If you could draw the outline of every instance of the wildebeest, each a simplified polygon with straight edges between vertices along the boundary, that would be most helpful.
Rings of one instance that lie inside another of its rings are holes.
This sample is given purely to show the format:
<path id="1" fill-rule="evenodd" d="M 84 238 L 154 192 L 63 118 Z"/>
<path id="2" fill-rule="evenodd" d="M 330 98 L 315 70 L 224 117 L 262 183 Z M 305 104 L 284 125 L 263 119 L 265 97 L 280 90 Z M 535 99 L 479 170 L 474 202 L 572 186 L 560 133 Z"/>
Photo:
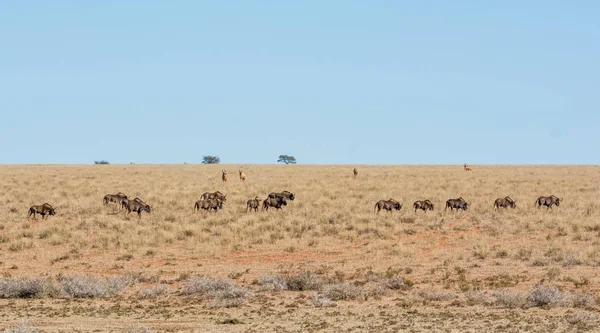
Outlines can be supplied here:
<path id="1" fill-rule="evenodd" d="M 552 195 L 547 197 L 546 196 L 542 196 L 537 199 L 534 205 L 537 205 L 538 209 L 543 205 L 547 207 L 547 209 L 551 209 L 553 204 L 554 205 L 559 206 L 560 204 L 560 200 L 557 196 Z"/>
<path id="2" fill-rule="evenodd" d="M 506 208 L 510 207 L 514 209 L 515 207 L 516 209 L 516 201 L 515 201 L 511 198 L 508 196 L 505 197 L 496 199 L 494 203 L 494 208 L 497 209 L 502 208 Z"/>
<path id="3" fill-rule="evenodd" d="M 260 207 L 260 201 L 262 201 L 258 199 L 258 196 L 256 196 L 255 199 L 251 199 L 247 201 L 247 205 L 246 212 L 247 213 L 252 210 L 253 210 L 256 212 L 257 212 L 259 207 Z"/>
<path id="4" fill-rule="evenodd" d="M 218 210 L 223 208 L 223 201 L 218 198 L 213 199 L 201 200 L 200 200 L 195 203 L 194 207 L 194 211 L 199 211 L 197 210 L 203 209 L 207 211 L 214 210 L 216 213 Z"/>
<path id="5" fill-rule="evenodd" d="M 286 190 L 282 192 L 272 192 L 268 194 L 269 199 L 270 198 L 273 198 L 282 197 L 288 200 L 294 201 L 293 200 L 295 199 L 295 195 L 293 193 Z"/>
<path id="6" fill-rule="evenodd" d="M 263 205 L 261 210 L 265 210 L 268 211 L 269 207 L 273 207 L 277 209 L 277 210 L 282 209 L 282 206 L 286 206 L 287 202 L 286 198 L 282 196 L 279 196 L 271 197 L 270 196 L 263 200 Z"/>
<path id="7" fill-rule="evenodd" d="M 461 197 L 460 197 L 456 199 L 450 199 L 446 201 L 445 211 L 447 208 L 451 208 L 451 211 L 455 209 L 459 210 L 460 209 L 467 210 L 469 204 Z"/>
<path id="8" fill-rule="evenodd" d="M 120 192 L 116 193 L 118 194 L 107 194 L 103 199 L 103 203 L 106 205 L 110 204 L 108 203 L 113 203 L 120 204 L 123 199 L 127 199 L 128 197 L 124 193 Z"/>
<path id="9" fill-rule="evenodd" d="M 220 199 L 223 203 L 226 202 L 226 195 L 225 195 L 219 191 L 215 191 L 217 192 L 206 192 L 201 195 L 201 200 L 214 199 Z"/>
<path id="10" fill-rule="evenodd" d="M 381 209 L 384 209 L 392 213 L 392 209 L 399 210 L 402 208 L 402 204 L 401 204 L 397 201 L 391 198 L 388 200 L 380 200 L 375 204 L 374 208 L 374 212 L 379 213 Z"/>
<path id="11" fill-rule="evenodd" d="M 358 174 L 358 172 L 356 168 L 355 169 L 354 167 L 353 172 L 354 177 L 356 177 Z"/>
<path id="12" fill-rule="evenodd" d="M 151 208 L 149 205 L 139 202 L 142 200 L 138 201 L 134 200 L 126 200 L 125 208 L 127 209 L 127 214 L 129 214 L 132 212 L 137 212 L 138 215 L 141 219 L 141 211 L 145 211 L 149 213 L 151 212 Z"/>
<path id="13" fill-rule="evenodd" d="M 469 165 L 465 164 L 464 165 L 464 170 L 467 171 L 472 171 L 472 169 Z"/>
<path id="14" fill-rule="evenodd" d="M 423 201 L 415 201 L 413 205 L 416 214 L 417 209 L 420 209 L 424 211 L 425 212 L 428 210 L 434 211 L 434 204 L 429 200 L 425 200 Z"/>
<path id="15" fill-rule="evenodd" d="M 246 179 L 246 174 L 242 172 L 241 168 L 239 171 L 239 175 L 240 181 L 245 181 Z"/>
<path id="16" fill-rule="evenodd" d="M 225 182 L 227 181 L 227 172 L 224 168 L 222 171 L 222 181 Z"/>
<path id="17" fill-rule="evenodd" d="M 28 213 L 28 218 L 32 216 L 33 215 L 34 220 L 36 217 L 36 213 L 42 215 L 42 220 L 44 219 L 46 215 L 54 215 L 56 214 L 55 209 L 49 204 L 47 203 L 43 203 L 45 204 L 31 206 Z"/>

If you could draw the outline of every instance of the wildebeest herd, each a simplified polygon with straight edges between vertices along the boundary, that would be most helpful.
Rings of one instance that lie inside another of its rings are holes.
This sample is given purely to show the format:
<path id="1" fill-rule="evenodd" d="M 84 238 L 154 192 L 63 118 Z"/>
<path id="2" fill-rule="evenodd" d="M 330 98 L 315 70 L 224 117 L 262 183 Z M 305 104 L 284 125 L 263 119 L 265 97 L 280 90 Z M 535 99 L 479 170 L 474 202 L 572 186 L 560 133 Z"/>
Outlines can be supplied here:
<path id="1" fill-rule="evenodd" d="M 287 205 L 288 201 L 294 201 L 295 195 L 291 192 L 286 190 L 281 192 L 270 192 L 265 199 L 261 201 L 256 195 L 254 199 L 249 199 L 246 203 L 246 214 L 252 211 L 257 212 L 260 206 L 262 211 L 268 211 L 269 208 L 274 208 L 278 211 Z M 140 218 L 143 211 L 150 213 L 152 207 L 137 197 L 130 200 L 126 194 L 119 192 L 118 193 L 105 195 L 103 199 L 103 204 L 106 205 L 112 203 L 116 204 L 128 214 L 135 211 Z M 214 192 L 206 192 L 202 194 L 199 200 L 195 202 L 193 210 L 195 212 L 201 209 L 207 211 L 212 211 L 216 212 L 221 209 L 227 200 L 227 196 L 219 191 Z M 40 214 L 43 219 L 56 214 L 56 209 L 48 203 L 31 206 L 29 210 L 28 218 L 32 216 L 35 220 L 36 214 Z M 401 210 L 402 204 L 392 198 L 385 200 L 380 200 L 375 203 L 374 211 L 377 215 L 382 209 L 391 213 L 395 210 Z M 538 209 L 544 206 L 549 210 L 554 206 L 559 206 L 561 199 L 553 195 L 548 196 L 541 196 L 534 202 Z M 466 202 L 464 198 L 460 197 L 456 199 L 447 199 L 444 210 L 467 210 L 470 204 Z M 516 201 L 509 196 L 495 200 L 493 205 L 494 209 L 507 208 L 516 208 Z M 413 206 L 415 213 L 420 210 L 426 213 L 429 210 L 433 211 L 435 206 L 430 200 L 414 201 Z M 224 183 L 227 179 L 227 174 L 226 170 L 222 170 L 222 179 Z M 240 169 L 240 181 L 246 180 L 246 175 Z M 354 167 L 353 172 L 354 177 L 358 176 L 358 171 Z"/>

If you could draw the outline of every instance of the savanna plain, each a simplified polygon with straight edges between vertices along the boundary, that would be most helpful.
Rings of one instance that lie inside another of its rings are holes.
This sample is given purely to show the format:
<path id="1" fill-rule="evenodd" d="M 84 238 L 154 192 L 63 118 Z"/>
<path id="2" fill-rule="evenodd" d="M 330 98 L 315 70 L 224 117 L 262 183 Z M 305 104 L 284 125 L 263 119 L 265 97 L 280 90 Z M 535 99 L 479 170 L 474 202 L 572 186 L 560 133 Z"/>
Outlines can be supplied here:
<path id="1" fill-rule="evenodd" d="M 473 171 L 465 172 L 461 166 L 357 166 L 358 176 L 354 177 L 351 166 L 265 165 L 101 165 L 79 166 L 46 165 L 0 166 L 0 330 L 7 332 L 318 332 L 550 332 L 599 331 L 600 287 L 600 166 L 473 166 Z M 246 200 L 287 189 L 296 195 L 281 211 L 246 212 Z M 115 204 L 103 205 L 103 196 L 119 192 L 142 199 L 151 206 L 151 213 L 128 215 Z M 227 201 L 219 212 L 192 211 L 203 192 L 218 190 L 227 195 Z M 56 207 L 56 215 L 36 220 L 26 218 L 29 207 L 46 202 Z M 377 200 L 393 198 L 403 204 L 400 211 L 374 213 Z M 538 196 L 554 194 L 561 199 L 560 206 L 539 209 L 533 205 Z M 462 197 L 470 204 L 467 211 L 444 211 L 446 199 Z M 516 201 L 517 208 L 494 210 L 494 199 L 509 196 Z M 429 199 L 436 205 L 433 211 L 413 211 L 413 201 Z M 240 166 L 248 178 L 242 183 L 236 175 Z M 229 170 L 227 183 L 221 182 L 221 168 Z"/>

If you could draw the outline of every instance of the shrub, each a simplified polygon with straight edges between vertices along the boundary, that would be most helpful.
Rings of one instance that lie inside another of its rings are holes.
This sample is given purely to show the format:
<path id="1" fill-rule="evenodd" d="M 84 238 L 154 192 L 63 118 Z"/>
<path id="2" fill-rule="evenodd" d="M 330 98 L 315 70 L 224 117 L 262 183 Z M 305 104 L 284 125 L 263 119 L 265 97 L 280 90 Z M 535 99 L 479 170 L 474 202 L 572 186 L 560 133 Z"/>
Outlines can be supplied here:
<path id="1" fill-rule="evenodd" d="M 505 289 L 495 292 L 493 295 L 496 300 L 496 304 L 502 307 L 510 308 L 514 308 L 523 307 L 525 304 L 526 298 L 524 294 Z"/>
<path id="2" fill-rule="evenodd" d="M 66 293 L 72 297 L 79 298 L 102 298 L 111 296 L 117 294 L 134 282 L 131 277 L 121 276 L 107 278 L 84 275 L 74 275 L 76 276 L 64 277 L 59 277 L 59 281 Z"/>
<path id="3" fill-rule="evenodd" d="M 190 295 L 199 294 L 204 298 L 212 300 L 211 305 L 215 307 L 234 307 L 242 305 L 251 295 L 250 289 L 236 286 L 231 280 L 223 279 L 216 280 L 203 277 L 192 277 L 186 281 L 183 290 L 183 294 Z"/>
<path id="4" fill-rule="evenodd" d="M 349 283 L 337 283 L 335 284 L 330 284 L 325 286 L 323 291 L 324 296 L 334 301 L 343 300 L 355 300 L 360 298 L 364 299 L 364 295 L 361 288 Z"/>
<path id="5" fill-rule="evenodd" d="M 8 279 L 0 279 L 0 298 L 41 298 L 54 296 L 58 294 L 59 288 L 51 281 L 47 279 L 37 278 L 30 279 L 22 278 L 12 278 Z"/>
<path id="6" fill-rule="evenodd" d="M 6 333 L 36 333 L 41 332 L 37 329 L 29 327 L 29 322 L 25 320 L 23 320 L 18 326 L 6 328 L 3 332 Z"/>
<path id="7" fill-rule="evenodd" d="M 571 295 L 570 299 L 574 307 L 583 308 L 592 308 L 595 304 L 596 302 L 594 296 L 584 293 L 578 293 Z"/>
<path id="8" fill-rule="evenodd" d="M 531 305 L 536 307 L 559 306 L 564 306 L 567 302 L 568 298 L 567 295 L 559 291 L 558 288 L 547 286 L 537 285 L 530 293 L 527 299 L 531 304 Z"/>
<path id="9" fill-rule="evenodd" d="M 288 286 L 287 285 L 283 279 L 277 276 L 265 275 L 267 276 L 263 276 L 259 279 L 258 283 L 261 287 L 262 290 L 273 291 L 287 290 Z"/>
<path id="10" fill-rule="evenodd" d="M 153 285 L 153 286 L 146 288 L 140 290 L 138 294 L 141 298 L 146 299 L 152 299 L 167 294 L 171 292 L 171 288 L 167 286 L 163 285 Z"/>
<path id="11" fill-rule="evenodd" d="M 310 271 L 302 270 L 296 275 L 288 275 L 284 276 L 284 281 L 287 286 L 289 290 L 296 291 L 321 290 L 324 282 L 320 277 Z"/>
<path id="12" fill-rule="evenodd" d="M 424 291 L 420 293 L 420 296 L 426 300 L 431 301 L 445 301 L 453 299 L 457 297 L 456 293 L 439 290 L 432 290 L 430 291 Z"/>
<path id="13" fill-rule="evenodd" d="M 95 161 L 94 164 L 99 165 L 108 165 L 109 163 L 108 161 L 102 160 L 98 160 L 100 161 Z"/>

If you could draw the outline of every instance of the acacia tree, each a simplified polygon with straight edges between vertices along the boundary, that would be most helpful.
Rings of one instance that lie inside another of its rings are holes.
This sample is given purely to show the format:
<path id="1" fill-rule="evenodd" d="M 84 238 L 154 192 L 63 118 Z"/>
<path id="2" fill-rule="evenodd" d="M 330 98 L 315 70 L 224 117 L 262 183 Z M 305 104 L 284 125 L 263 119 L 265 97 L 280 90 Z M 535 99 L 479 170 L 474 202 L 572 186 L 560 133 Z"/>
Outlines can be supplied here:
<path id="1" fill-rule="evenodd" d="M 220 158 L 217 156 L 202 156 L 202 164 L 219 164 L 220 162 Z"/>
<path id="2" fill-rule="evenodd" d="M 280 163 L 291 164 L 296 164 L 296 160 L 294 156 L 284 155 L 280 155 L 278 161 L 276 161 Z"/>

